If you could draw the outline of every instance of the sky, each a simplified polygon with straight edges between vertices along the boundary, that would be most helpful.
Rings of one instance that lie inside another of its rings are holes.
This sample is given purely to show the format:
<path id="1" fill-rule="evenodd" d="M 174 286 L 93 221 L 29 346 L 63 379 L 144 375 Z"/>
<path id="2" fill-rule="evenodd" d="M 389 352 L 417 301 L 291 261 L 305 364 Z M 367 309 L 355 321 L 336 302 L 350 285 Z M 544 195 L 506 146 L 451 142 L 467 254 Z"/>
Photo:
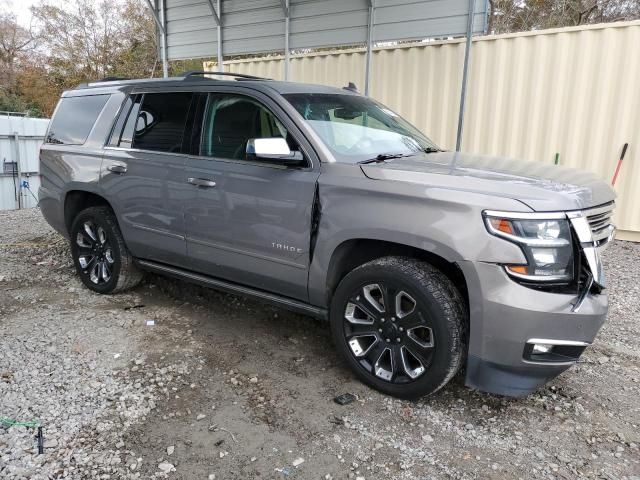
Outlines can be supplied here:
<path id="1" fill-rule="evenodd" d="M 34 5 L 39 3 L 39 0 L 0 0 L 0 9 L 4 12 L 11 12 L 16 15 L 18 23 L 24 26 L 28 26 L 30 22 L 31 16 L 29 9 L 30 6 Z"/>
<path id="2" fill-rule="evenodd" d="M 16 16 L 19 24 L 25 27 L 29 27 L 31 18 L 30 7 L 41 3 L 41 0 L 0 0 L 0 9 L 4 12 L 8 11 L 14 13 Z M 61 3 L 60 0 L 49 1 L 49 3 Z"/>

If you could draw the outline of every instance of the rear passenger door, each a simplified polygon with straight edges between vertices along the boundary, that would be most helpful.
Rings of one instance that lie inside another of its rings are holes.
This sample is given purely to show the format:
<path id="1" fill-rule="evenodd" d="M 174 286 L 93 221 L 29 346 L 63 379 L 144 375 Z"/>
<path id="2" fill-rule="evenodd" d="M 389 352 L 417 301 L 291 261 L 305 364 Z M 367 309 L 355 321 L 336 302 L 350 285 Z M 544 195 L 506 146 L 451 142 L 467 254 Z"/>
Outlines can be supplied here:
<path id="1" fill-rule="evenodd" d="M 310 145 L 284 111 L 267 96 L 251 90 L 221 88 L 216 92 L 210 92 L 196 115 L 196 125 L 202 132 L 186 164 L 186 177 L 210 183 L 192 185 L 185 203 L 185 215 L 188 252 L 193 269 L 213 276 L 298 299 L 306 300 L 312 215 L 316 183 L 319 173 L 319 163 Z M 285 138 L 291 150 L 301 150 L 306 162 L 303 166 L 290 167 L 266 161 L 246 160 L 246 146 L 249 138 Z"/>
<path id="2" fill-rule="evenodd" d="M 122 232 L 129 248 L 136 257 L 177 265 L 184 265 L 186 258 L 185 229 L 183 211 L 186 189 L 184 178 L 185 150 L 191 125 L 189 120 L 193 92 L 177 92 L 145 91 L 130 95 L 123 107 L 105 151 L 102 170 L 101 182 L 117 215 Z"/>

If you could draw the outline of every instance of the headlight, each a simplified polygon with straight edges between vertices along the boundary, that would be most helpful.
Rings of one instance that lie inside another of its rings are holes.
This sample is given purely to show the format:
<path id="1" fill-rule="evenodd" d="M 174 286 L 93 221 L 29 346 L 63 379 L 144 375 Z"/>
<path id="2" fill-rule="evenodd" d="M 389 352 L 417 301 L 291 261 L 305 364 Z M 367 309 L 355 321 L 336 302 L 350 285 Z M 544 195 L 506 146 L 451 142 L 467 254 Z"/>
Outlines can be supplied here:
<path id="1" fill-rule="evenodd" d="M 545 218 L 543 214 L 534 214 L 536 218 L 526 218 L 526 214 L 517 214 L 511 215 L 500 212 L 485 212 L 484 217 L 487 228 L 492 234 L 518 244 L 526 257 L 527 263 L 518 265 L 506 265 L 505 268 L 510 275 L 524 280 L 536 282 L 570 282 L 573 278 L 573 246 L 569 221 L 561 214 L 549 214 L 549 218 Z"/>

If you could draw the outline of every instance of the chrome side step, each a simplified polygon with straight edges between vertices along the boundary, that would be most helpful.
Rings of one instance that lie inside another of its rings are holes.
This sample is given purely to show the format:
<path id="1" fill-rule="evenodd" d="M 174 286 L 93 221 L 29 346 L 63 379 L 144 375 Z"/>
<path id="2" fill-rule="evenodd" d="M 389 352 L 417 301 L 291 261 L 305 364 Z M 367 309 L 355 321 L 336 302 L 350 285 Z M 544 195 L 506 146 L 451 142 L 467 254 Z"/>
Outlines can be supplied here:
<path id="1" fill-rule="evenodd" d="M 138 260 L 136 262 L 142 269 L 156 273 L 162 274 L 225 292 L 249 297 L 272 304 L 299 313 L 323 320 L 328 320 L 328 312 L 326 309 L 314 306 L 297 300 L 219 279 L 205 275 L 147 260 Z"/>

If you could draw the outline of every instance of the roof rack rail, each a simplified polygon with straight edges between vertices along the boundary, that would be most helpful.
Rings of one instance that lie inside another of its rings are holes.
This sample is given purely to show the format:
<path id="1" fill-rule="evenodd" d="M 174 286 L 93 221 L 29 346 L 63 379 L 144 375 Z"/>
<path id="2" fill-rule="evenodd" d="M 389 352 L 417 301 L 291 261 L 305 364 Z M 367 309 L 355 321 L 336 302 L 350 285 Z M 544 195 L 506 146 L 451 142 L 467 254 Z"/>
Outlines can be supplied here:
<path id="1" fill-rule="evenodd" d="M 132 78 L 111 76 L 108 76 L 103 78 L 86 82 L 79 83 L 76 88 L 80 89 L 87 88 L 96 84 L 105 82 L 122 81 L 128 81 Z"/>
<path id="2" fill-rule="evenodd" d="M 131 80 L 131 78 L 123 77 L 112 76 L 108 76 L 101 79 L 91 83 L 105 82 L 114 81 L 122 81 Z"/>
<path id="3" fill-rule="evenodd" d="M 186 79 L 192 76 L 207 75 L 215 75 L 235 77 L 239 79 L 256 80 L 272 80 L 268 78 L 230 72 L 208 71 L 189 71 L 182 74 L 182 78 Z"/>

